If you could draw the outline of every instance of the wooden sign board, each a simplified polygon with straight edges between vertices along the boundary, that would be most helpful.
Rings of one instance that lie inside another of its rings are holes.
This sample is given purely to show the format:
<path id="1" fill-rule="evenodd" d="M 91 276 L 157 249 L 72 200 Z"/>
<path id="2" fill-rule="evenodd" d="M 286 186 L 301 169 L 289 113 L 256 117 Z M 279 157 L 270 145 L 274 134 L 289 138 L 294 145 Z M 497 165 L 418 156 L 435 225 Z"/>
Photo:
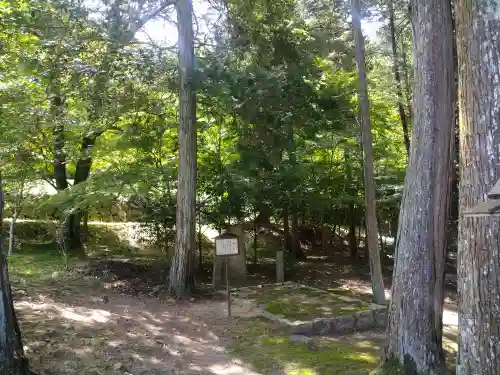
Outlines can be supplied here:
<path id="1" fill-rule="evenodd" d="M 490 199 L 500 199 L 500 180 L 496 182 L 496 183 L 490 191 L 489 190 L 488 197 Z"/>
<path id="2" fill-rule="evenodd" d="M 215 242 L 216 254 L 218 256 L 225 256 L 238 255 L 239 251 L 238 236 L 227 233 L 215 238 Z"/>
<path id="3" fill-rule="evenodd" d="M 467 216 L 500 216 L 500 199 L 490 199 L 485 202 L 481 202 L 471 208 L 465 210 L 464 215 Z"/>

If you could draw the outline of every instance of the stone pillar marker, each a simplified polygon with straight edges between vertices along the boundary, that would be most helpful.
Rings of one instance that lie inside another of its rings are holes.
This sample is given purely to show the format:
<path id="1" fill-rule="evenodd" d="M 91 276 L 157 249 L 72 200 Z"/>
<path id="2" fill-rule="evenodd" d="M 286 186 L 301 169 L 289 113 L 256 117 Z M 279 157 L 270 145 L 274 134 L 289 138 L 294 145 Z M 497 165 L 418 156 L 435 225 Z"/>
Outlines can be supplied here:
<path id="1" fill-rule="evenodd" d="M 276 251 L 276 282 L 279 283 L 283 283 L 284 281 L 284 253 L 281 249 L 280 251 Z"/>

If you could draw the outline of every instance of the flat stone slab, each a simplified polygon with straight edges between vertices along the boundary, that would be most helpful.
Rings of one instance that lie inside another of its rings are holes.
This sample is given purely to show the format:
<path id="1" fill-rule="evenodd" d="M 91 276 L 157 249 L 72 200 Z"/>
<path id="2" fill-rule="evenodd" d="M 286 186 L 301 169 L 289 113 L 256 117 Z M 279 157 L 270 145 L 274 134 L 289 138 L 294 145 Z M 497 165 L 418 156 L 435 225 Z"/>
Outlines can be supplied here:
<path id="1" fill-rule="evenodd" d="M 232 292 L 235 303 L 254 303 L 262 315 L 267 318 L 289 327 L 293 336 L 326 336 L 366 330 L 377 328 L 384 328 L 387 324 L 387 307 L 371 303 L 354 298 L 335 294 L 328 291 L 292 282 L 288 282 L 281 284 L 269 284 L 240 288 Z"/>

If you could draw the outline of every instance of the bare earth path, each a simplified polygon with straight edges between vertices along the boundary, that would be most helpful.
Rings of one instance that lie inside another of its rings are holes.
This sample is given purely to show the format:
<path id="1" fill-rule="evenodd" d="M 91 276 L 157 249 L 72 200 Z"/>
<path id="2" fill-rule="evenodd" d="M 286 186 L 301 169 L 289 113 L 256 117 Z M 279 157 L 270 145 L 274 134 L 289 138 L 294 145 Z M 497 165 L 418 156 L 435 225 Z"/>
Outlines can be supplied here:
<path id="1" fill-rule="evenodd" d="M 341 337 L 315 339 L 315 345 L 311 348 L 304 343 L 290 342 L 288 334 L 269 321 L 259 321 L 251 306 L 234 307 L 232 320 L 227 318 L 226 302 L 219 299 L 197 299 L 189 302 L 175 301 L 159 293 L 150 296 L 151 286 L 134 296 L 135 288 L 121 288 L 121 278 L 95 277 L 86 273 L 71 273 L 66 277 L 47 280 L 14 278 L 14 296 L 25 347 L 32 369 L 41 375 L 70 374 L 94 375 L 101 374 L 146 375 L 187 374 L 228 375 L 274 375 L 297 374 L 332 375 L 364 375 L 377 366 L 381 345 L 386 341 L 382 332 L 369 332 Z M 446 345 L 451 355 L 450 362 L 454 362 L 456 334 L 456 314 L 451 300 L 444 313 Z M 352 289 L 363 293 L 364 283 L 360 281 L 357 285 L 347 285 Z M 146 276 L 140 273 L 136 278 L 142 281 Z M 23 258 L 23 264 L 28 268 L 27 259 Z"/>
<path id="2" fill-rule="evenodd" d="M 20 290 L 16 292 L 17 307 L 26 351 L 35 370 L 42 374 L 154 374 L 172 374 L 176 373 L 193 374 L 256 374 L 247 366 L 227 354 L 224 346 L 228 339 L 224 335 L 224 327 L 228 325 L 225 308 L 226 304 L 222 301 L 176 302 L 145 296 L 139 298 L 117 295 L 99 287 L 84 288 L 73 285 L 64 285 L 33 292 Z M 249 311 L 234 311 L 238 315 L 249 315 Z"/>

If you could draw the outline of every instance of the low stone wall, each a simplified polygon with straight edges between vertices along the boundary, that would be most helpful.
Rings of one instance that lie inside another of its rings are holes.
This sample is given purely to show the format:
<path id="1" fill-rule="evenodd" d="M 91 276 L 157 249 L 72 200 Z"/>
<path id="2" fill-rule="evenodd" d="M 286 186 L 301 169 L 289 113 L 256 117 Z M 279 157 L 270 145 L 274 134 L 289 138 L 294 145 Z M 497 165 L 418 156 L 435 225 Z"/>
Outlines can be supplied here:
<path id="1" fill-rule="evenodd" d="M 387 309 L 384 307 L 375 309 L 371 309 L 364 311 L 359 311 L 352 315 L 336 316 L 328 318 L 322 318 L 307 322 L 283 322 L 291 327 L 292 334 L 298 334 L 308 336 L 323 335 L 323 336 L 347 333 L 351 332 L 367 330 L 377 328 L 382 329 L 387 326 Z"/>
<path id="2" fill-rule="evenodd" d="M 382 329 L 387 327 L 387 307 L 382 305 L 373 304 L 369 304 L 369 308 L 365 310 L 353 312 L 353 314 L 316 318 L 309 321 L 292 321 L 280 316 L 273 314 L 266 310 L 266 305 L 258 305 L 261 315 L 269 319 L 289 327 L 292 335 L 315 336 L 325 336 L 342 334 L 373 329 Z M 308 288 L 328 293 L 347 303 L 355 303 L 364 302 L 358 299 L 335 294 L 327 291 L 311 287 L 304 286 Z M 233 300 L 238 303 L 247 304 L 253 302 L 233 296 Z"/>

